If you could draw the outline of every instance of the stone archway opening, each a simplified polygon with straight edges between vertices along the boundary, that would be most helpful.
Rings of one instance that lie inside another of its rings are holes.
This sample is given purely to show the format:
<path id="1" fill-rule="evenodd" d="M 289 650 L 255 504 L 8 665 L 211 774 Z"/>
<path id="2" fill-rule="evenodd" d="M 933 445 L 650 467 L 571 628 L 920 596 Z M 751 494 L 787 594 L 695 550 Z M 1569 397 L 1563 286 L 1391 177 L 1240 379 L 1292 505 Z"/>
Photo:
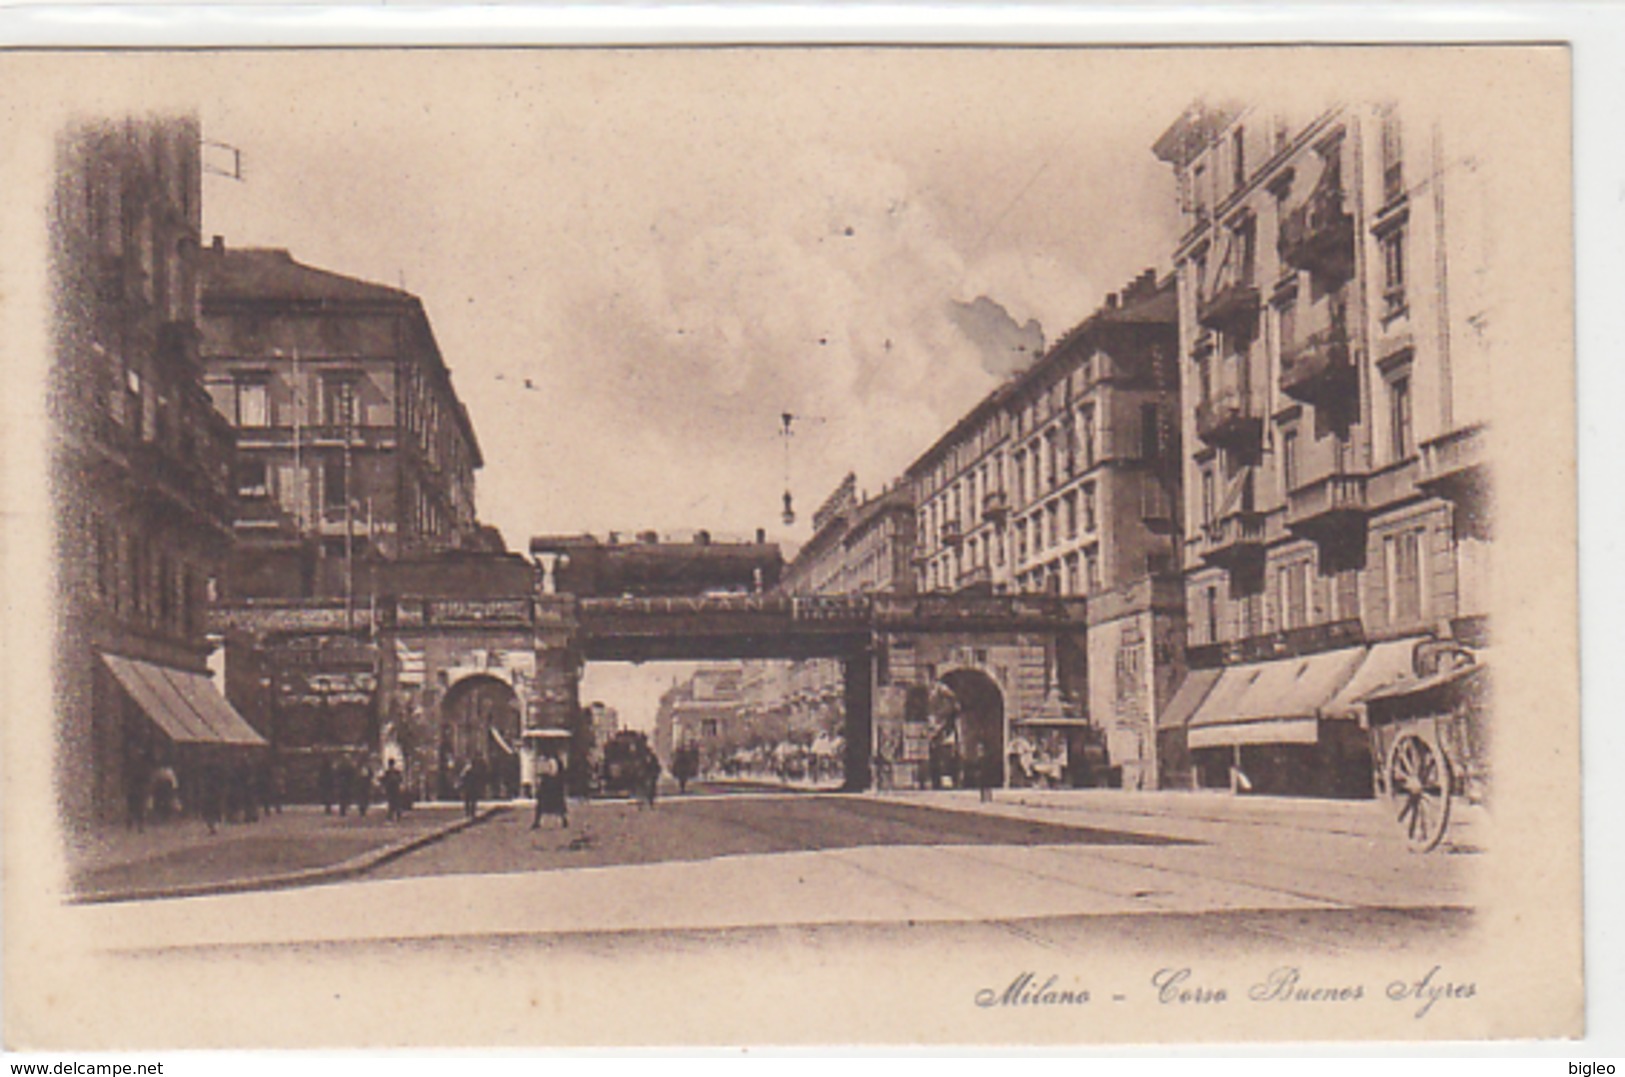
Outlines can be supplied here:
<path id="1" fill-rule="evenodd" d="M 1005 784 L 1005 707 L 1003 693 L 988 673 L 974 669 L 956 669 L 942 675 L 937 682 L 946 693 L 936 693 L 939 733 L 933 745 L 933 784 L 941 784 L 942 778 L 950 778 L 955 786 L 977 787 L 982 784 L 1001 786 Z"/>
<path id="2" fill-rule="evenodd" d="M 522 743 L 522 719 L 520 702 L 513 686 L 503 679 L 484 673 L 457 680 L 441 699 L 436 783 L 438 795 L 443 799 L 455 798 L 458 778 L 464 766 L 478 759 L 487 775 L 486 795 L 503 800 L 520 794 L 520 747 Z"/>

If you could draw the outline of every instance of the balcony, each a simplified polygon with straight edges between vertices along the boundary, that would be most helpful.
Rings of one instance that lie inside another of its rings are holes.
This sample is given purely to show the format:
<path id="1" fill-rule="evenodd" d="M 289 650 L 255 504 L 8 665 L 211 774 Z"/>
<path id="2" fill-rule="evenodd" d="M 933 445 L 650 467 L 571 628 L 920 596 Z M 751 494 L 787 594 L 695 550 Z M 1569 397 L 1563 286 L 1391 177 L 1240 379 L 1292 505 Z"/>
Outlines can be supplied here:
<path id="1" fill-rule="evenodd" d="M 1332 325 L 1283 350 L 1281 361 L 1280 387 L 1284 394 L 1305 403 L 1321 405 L 1347 398 L 1354 386 L 1348 338 L 1342 319 L 1335 319 Z"/>
<path id="2" fill-rule="evenodd" d="M 1487 432 L 1484 424 L 1473 424 L 1423 443 L 1420 447 L 1420 472 L 1416 484 L 1427 493 L 1459 503 L 1480 512 L 1486 508 L 1489 489 Z"/>
<path id="3" fill-rule="evenodd" d="M 1196 408 L 1196 430 L 1198 437 L 1211 446 L 1241 449 L 1260 444 L 1262 433 L 1262 419 L 1250 400 L 1250 395 L 1237 387 L 1230 387 L 1220 391 L 1208 400 L 1199 402 Z"/>
<path id="4" fill-rule="evenodd" d="M 1239 323 L 1247 323 L 1256 317 L 1260 304 L 1259 289 L 1251 280 L 1251 275 L 1247 274 L 1239 279 L 1222 283 L 1198 302 L 1198 321 L 1204 326 L 1214 329 L 1234 328 Z"/>
<path id="5" fill-rule="evenodd" d="M 942 521 L 939 531 L 939 537 L 941 545 L 956 547 L 962 543 L 963 537 L 959 521 L 950 519 Z"/>
<path id="6" fill-rule="evenodd" d="M 1366 475 L 1360 474 L 1331 473 L 1312 480 L 1289 491 L 1286 509 L 1286 525 L 1296 534 L 1319 541 L 1361 534 L 1367 516 Z"/>
<path id="7" fill-rule="evenodd" d="M 982 514 L 990 522 L 997 524 L 1001 523 L 1007 518 L 1009 511 L 1009 502 L 1006 492 L 1001 489 L 987 491 L 983 497 Z"/>
<path id="8" fill-rule="evenodd" d="M 1354 268 L 1354 233 L 1352 216 L 1345 210 L 1342 188 L 1332 187 L 1315 193 L 1302 205 L 1288 213 L 1281 222 L 1277 248 L 1283 262 L 1297 269 L 1306 270 L 1328 281 L 1346 281 L 1352 276 Z"/>
<path id="9" fill-rule="evenodd" d="M 1176 529 L 1177 519 L 1173 497 L 1165 486 L 1154 476 L 1147 476 L 1141 489 L 1141 520 L 1148 530 L 1158 534 L 1171 534 Z"/>
<path id="10" fill-rule="evenodd" d="M 1202 526 L 1195 536 L 1195 544 L 1201 557 L 1209 564 L 1230 569 L 1250 561 L 1262 565 L 1265 548 L 1265 519 L 1262 513 L 1251 511 L 1235 511 L 1219 517 Z"/>
<path id="11" fill-rule="evenodd" d="M 993 585 L 992 569 L 986 565 L 976 565 L 960 573 L 958 580 L 957 592 L 963 594 L 991 594 Z"/>

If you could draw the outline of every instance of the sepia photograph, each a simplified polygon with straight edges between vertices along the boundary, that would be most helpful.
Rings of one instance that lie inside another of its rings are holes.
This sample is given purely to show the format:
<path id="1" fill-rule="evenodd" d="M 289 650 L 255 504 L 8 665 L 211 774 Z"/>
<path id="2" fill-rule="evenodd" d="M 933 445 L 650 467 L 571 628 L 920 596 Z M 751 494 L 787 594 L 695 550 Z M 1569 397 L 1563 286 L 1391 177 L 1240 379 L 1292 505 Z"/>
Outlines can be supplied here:
<path id="1" fill-rule="evenodd" d="M 5 52 L 5 244 L 10 495 L 26 505 L 8 548 L 4 825 L 6 1045 L 31 1050 L 1195 1043 L 1527 1039 L 1583 1035 L 1570 51 L 1561 44 L 1479 46 L 502 48 Z"/>

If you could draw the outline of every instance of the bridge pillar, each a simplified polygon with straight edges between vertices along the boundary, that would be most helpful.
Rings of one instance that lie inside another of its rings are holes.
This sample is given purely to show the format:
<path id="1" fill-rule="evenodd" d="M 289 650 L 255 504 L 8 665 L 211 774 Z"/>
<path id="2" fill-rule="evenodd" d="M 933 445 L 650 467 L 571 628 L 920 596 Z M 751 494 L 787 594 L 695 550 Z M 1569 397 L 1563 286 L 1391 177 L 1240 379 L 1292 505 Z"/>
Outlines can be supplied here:
<path id="1" fill-rule="evenodd" d="M 872 653 L 867 652 L 843 660 L 845 729 L 845 791 L 860 792 L 869 789 L 871 784 L 874 729 L 873 702 L 874 660 Z"/>

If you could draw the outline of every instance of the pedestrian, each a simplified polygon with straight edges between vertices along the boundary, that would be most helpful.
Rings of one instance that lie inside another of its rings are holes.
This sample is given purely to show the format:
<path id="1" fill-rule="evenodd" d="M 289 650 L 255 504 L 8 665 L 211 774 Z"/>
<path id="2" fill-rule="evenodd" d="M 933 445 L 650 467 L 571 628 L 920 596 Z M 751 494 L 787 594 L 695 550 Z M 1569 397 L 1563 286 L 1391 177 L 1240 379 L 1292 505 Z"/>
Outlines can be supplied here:
<path id="1" fill-rule="evenodd" d="M 363 763 L 358 773 L 356 781 L 356 799 L 359 816 L 365 817 L 371 804 L 373 788 L 373 772 L 369 763 Z"/>
<path id="2" fill-rule="evenodd" d="M 269 817 L 274 809 L 277 814 L 281 813 L 280 792 L 277 788 L 279 777 L 272 762 L 267 758 L 261 760 L 255 770 L 255 783 L 262 815 Z"/>
<path id="3" fill-rule="evenodd" d="M 126 799 L 127 805 L 126 828 L 144 832 L 149 792 L 150 778 L 143 762 L 133 761 L 126 775 Z"/>
<path id="4" fill-rule="evenodd" d="M 207 827 L 210 834 L 216 833 L 222 817 L 223 786 L 226 778 L 220 763 L 210 759 L 198 770 L 197 785 L 197 796 L 199 815 Z"/>
<path id="5" fill-rule="evenodd" d="M 536 780 L 535 808 L 531 830 L 539 829 L 543 814 L 555 814 L 559 816 L 562 828 L 568 828 L 567 799 L 565 794 L 564 769 L 556 756 L 550 753 L 543 753 L 538 761 Z"/>
<path id="6" fill-rule="evenodd" d="M 167 822 L 176 810 L 176 800 L 179 783 L 174 767 L 166 760 L 153 771 L 150 777 L 150 791 L 149 802 L 152 815 L 156 821 Z"/>
<path id="7" fill-rule="evenodd" d="M 237 794 L 241 809 L 241 815 L 243 823 L 253 823 L 258 821 L 261 796 L 257 785 L 255 768 L 247 758 L 240 758 L 235 766 L 233 773 L 233 783 L 237 790 Z"/>
<path id="8" fill-rule="evenodd" d="M 661 767 L 660 761 L 653 751 L 646 744 L 641 747 L 641 761 L 640 776 L 642 797 L 647 807 L 654 808 Z"/>
<path id="9" fill-rule="evenodd" d="M 979 793 L 979 802 L 984 803 L 990 803 L 993 799 L 992 790 L 995 783 L 995 758 L 990 752 L 980 751 L 973 761 Z"/>
<path id="10" fill-rule="evenodd" d="M 336 791 L 336 776 L 334 767 L 330 758 L 324 758 L 319 769 L 317 782 L 319 795 L 324 808 L 324 814 L 331 814 L 333 810 Z"/>
<path id="11" fill-rule="evenodd" d="M 472 819 L 477 815 L 484 777 L 478 756 L 470 759 L 461 772 L 459 783 L 466 817 Z"/>
<path id="12" fill-rule="evenodd" d="M 340 817 L 345 817 L 354 800 L 356 773 L 353 763 L 345 756 L 335 768 L 335 782 Z"/>
<path id="13" fill-rule="evenodd" d="M 386 818 L 391 822 L 399 821 L 402 816 L 403 784 L 403 775 L 395 759 L 390 759 L 380 781 L 386 801 Z"/>

